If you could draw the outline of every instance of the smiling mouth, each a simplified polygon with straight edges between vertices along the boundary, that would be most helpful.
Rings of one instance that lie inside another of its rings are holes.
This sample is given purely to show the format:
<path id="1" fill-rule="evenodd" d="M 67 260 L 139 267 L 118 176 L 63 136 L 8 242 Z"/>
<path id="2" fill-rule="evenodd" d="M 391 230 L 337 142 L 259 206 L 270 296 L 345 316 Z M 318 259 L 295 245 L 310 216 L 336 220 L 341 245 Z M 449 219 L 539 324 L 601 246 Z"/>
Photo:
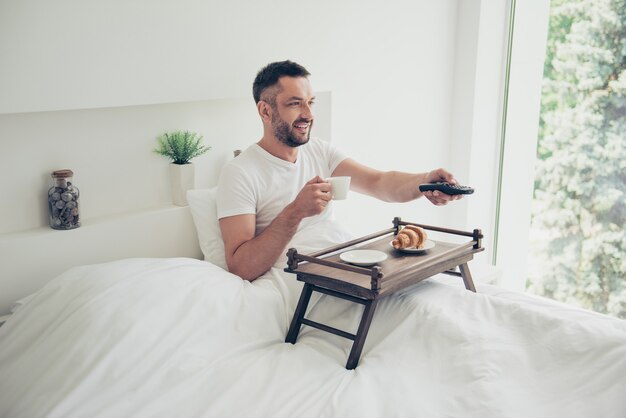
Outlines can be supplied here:
<path id="1" fill-rule="evenodd" d="M 309 128 L 310 127 L 310 123 L 297 122 L 299 123 L 294 123 L 294 128 L 302 132 L 306 132 Z"/>
<path id="2" fill-rule="evenodd" d="M 304 131 L 310 128 L 311 126 L 311 121 L 301 119 L 295 122 L 294 121 L 293 127 Z"/>

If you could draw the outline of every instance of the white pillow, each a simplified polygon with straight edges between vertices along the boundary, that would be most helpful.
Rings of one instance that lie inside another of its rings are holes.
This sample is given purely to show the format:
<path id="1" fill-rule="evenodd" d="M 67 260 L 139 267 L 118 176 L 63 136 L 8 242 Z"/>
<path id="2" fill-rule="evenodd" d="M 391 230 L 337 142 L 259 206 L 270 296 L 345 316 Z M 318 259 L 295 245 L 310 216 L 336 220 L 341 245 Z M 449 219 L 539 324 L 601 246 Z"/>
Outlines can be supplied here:
<path id="1" fill-rule="evenodd" d="M 193 219 L 197 232 L 200 247 L 203 253 L 205 260 L 225 269 L 227 269 L 224 246 L 217 216 L 216 201 L 216 195 L 217 187 L 206 189 L 193 189 L 187 191 L 187 198 Z"/>

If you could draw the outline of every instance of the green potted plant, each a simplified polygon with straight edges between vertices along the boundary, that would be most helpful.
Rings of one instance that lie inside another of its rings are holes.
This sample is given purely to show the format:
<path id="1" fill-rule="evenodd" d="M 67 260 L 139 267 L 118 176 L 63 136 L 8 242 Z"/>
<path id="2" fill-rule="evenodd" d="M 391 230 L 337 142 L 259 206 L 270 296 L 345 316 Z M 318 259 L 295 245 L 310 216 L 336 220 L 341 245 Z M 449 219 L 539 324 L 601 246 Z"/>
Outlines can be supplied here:
<path id="1" fill-rule="evenodd" d="M 186 191 L 195 187 L 195 168 L 191 162 L 192 159 L 207 152 L 212 147 L 201 144 L 203 137 L 195 132 L 185 131 L 176 131 L 169 133 L 165 133 L 157 138 L 158 144 L 154 152 L 171 159 L 170 170 L 173 203 L 179 206 L 187 206 Z"/>

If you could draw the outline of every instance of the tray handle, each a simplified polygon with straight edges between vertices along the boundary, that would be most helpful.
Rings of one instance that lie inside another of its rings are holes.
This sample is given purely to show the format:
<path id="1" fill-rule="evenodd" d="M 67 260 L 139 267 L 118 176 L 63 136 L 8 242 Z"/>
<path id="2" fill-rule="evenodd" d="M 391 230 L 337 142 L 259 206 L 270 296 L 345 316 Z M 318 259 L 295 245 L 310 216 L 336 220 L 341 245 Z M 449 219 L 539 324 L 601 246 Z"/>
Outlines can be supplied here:
<path id="1" fill-rule="evenodd" d="M 475 229 L 471 232 L 452 229 L 428 225 L 410 222 L 402 221 L 400 217 L 394 217 L 393 222 L 394 228 L 393 228 L 395 235 L 399 230 L 399 225 L 414 225 L 429 230 L 451 234 L 459 235 L 464 236 L 471 237 L 475 243 L 473 247 L 475 249 L 480 249 L 482 246 L 482 240 L 484 237 L 480 229 Z"/>

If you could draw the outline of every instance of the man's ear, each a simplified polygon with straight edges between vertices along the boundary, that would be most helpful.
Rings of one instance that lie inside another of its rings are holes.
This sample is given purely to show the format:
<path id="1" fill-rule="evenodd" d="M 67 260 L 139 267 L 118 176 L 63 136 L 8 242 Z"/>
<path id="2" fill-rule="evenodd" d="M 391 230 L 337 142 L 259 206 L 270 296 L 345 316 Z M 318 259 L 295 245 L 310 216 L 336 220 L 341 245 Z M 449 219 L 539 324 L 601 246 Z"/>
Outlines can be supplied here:
<path id="1" fill-rule="evenodd" d="M 257 106 L 258 112 L 261 118 L 264 122 L 270 122 L 272 117 L 271 111 L 272 113 L 272 111 L 271 107 L 269 103 L 262 100 L 260 100 L 257 104 Z"/>

